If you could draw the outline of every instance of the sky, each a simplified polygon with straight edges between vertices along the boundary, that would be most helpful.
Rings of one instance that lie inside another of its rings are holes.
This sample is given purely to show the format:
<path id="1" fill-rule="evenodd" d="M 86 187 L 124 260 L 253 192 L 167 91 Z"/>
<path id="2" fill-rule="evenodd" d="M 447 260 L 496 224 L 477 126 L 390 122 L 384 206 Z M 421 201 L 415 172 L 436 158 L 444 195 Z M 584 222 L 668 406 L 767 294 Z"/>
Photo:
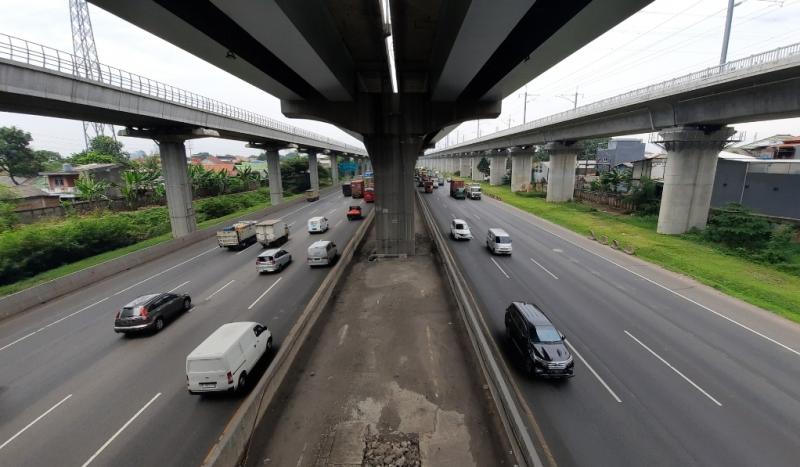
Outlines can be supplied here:
<path id="1" fill-rule="evenodd" d="M 522 122 L 524 95 L 528 94 L 527 121 L 571 109 L 576 91 L 581 105 L 715 65 L 719 62 L 727 0 L 656 0 L 647 7 L 536 78 L 504 100 L 502 113 L 497 120 L 480 120 L 481 136 Z M 90 4 L 90 13 L 99 59 L 103 63 L 145 76 L 352 144 L 359 144 L 355 139 L 332 125 L 308 120 L 288 119 L 281 114 L 278 99 L 168 43 Z M 736 0 L 728 59 L 733 60 L 800 41 L 800 0 Z M 0 33 L 20 38 L 70 52 L 72 48 L 68 0 L 2 0 L 3 12 L 0 16 Z M 13 125 L 32 133 L 34 148 L 53 150 L 67 156 L 84 148 L 82 123 L 75 121 L 0 112 L 0 127 Z M 779 133 L 800 134 L 800 118 L 735 125 L 740 138 L 747 141 Z M 259 153 L 240 142 L 208 138 L 189 141 L 190 151 L 243 155 Z M 464 123 L 451 133 L 449 142 L 477 137 L 478 121 Z M 157 149 L 151 140 L 120 137 L 127 151 L 143 150 L 149 153 Z"/>

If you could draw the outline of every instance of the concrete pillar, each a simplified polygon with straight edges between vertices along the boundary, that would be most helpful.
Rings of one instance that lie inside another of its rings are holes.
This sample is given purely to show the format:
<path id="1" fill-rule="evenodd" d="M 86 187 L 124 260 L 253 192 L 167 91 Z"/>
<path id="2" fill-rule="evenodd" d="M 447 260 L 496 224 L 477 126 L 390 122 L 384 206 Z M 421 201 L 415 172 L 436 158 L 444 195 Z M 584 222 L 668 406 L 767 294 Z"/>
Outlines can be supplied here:
<path id="1" fill-rule="evenodd" d="M 510 148 L 509 152 L 511 156 L 512 165 L 511 174 L 511 188 L 512 192 L 522 191 L 531 182 L 531 178 L 533 157 L 533 148 Z"/>
<path id="2" fill-rule="evenodd" d="M 374 172 L 370 158 L 365 160 L 366 166 L 366 171 Z"/>
<path id="3" fill-rule="evenodd" d="M 268 169 L 270 197 L 271 205 L 279 205 L 282 201 L 282 181 L 280 169 L 280 165 L 279 152 L 277 148 L 268 148 L 266 150 Z"/>
<path id="4" fill-rule="evenodd" d="M 657 227 L 657 232 L 665 234 L 681 234 L 693 228 L 706 228 L 718 157 L 720 151 L 734 132 L 733 128 L 727 127 L 711 130 L 705 130 L 698 127 L 684 126 L 666 129 L 659 132 L 667 148 L 667 161 L 664 178 L 664 187 L 661 202 Z"/>
<path id="5" fill-rule="evenodd" d="M 578 149 L 577 145 L 567 145 L 560 143 L 551 143 L 547 145 L 547 149 L 550 153 L 550 159 L 546 200 L 548 202 L 565 202 L 573 199 L 575 186 L 575 177 Z"/>
<path id="6" fill-rule="evenodd" d="M 313 150 L 308 152 L 307 156 L 308 160 L 308 169 L 310 184 L 310 188 L 313 190 L 319 190 L 319 181 L 318 168 L 317 153 Z"/>
<path id="7" fill-rule="evenodd" d="M 331 170 L 330 168 L 331 173 L 331 177 L 333 186 L 338 186 L 339 184 L 338 163 L 336 154 L 330 154 Z"/>
<path id="8" fill-rule="evenodd" d="M 168 210 L 170 218 L 171 228 L 173 238 L 179 238 L 187 235 L 197 230 L 196 218 L 192 203 L 192 187 L 188 172 L 184 139 L 180 138 L 162 138 L 158 143 L 164 181 L 165 185 Z"/>
<path id="9" fill-rule="evenodd" d="M 482 160 L 482 156 L 478 155 L 473 155 L 472 160 L 472 180 L 483 181 L 483 175 L 478 168 L 480 161 Z"/>
<path id="10" fill-rule="evenodd" d="M 470 178 L 471 174 L 471 162 L 470 158 L 461 156 L 459 159 L 460 165 L 460 176 L 464 178 Z"/>
<path id="11" fill-rule="evenodd" d="M 390 134 L 381 135 L 364 135 L 364 143 L 371 157 L 375 172 L 375 215 L 376 249 L 378 254 L 389 255 L 413 255 L 415 251 L 415 229 L 414 222 L 415 200 L 415 188 L 413 183 L 414 167 L 417 158 L 422 152 L 421 138 L 409 139 Z"/>
<path id="12" fill-rule="evenodd" d="M 488 157 L 490 162 L 490 185 L 494 186 L 498 186 L 502 184 L 502 179 L 506 172 L 506 163 L 507 155 L 504 153 L 493 153 Z"/>

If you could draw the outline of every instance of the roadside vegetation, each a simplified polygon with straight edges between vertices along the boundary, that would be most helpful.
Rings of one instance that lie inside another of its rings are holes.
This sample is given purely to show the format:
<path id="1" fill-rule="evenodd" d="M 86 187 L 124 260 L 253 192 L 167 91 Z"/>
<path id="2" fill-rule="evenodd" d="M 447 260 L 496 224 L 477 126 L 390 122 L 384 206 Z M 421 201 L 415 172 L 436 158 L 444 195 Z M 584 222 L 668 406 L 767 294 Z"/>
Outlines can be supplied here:
<path id="1" fill-rule="evenodd" d="M 512 193 L 509 186 L 493 186 L 483 183 L 482 188 L 485 194 L 495 197 L 507 203 L 584 235 L 592 231 L 598 236 L 605 235 L 611 240 L 616 240 L 623 246 L 634 246 L 636 256 L 693 278 L 720 291 L 800 323 L 800 246 L 797 242 L 797 230 L 791 226 L 774 224 L 749 212 L 740 206 L 732 205 L 713 214 L 706 230 L 679 235 L 662 235 L 656 233 L 657 215 L 624 215 L 601 211 L 587 204 L 576 202 L 549 204 L 545 202 L 544 193 Z M 641 197 L 648 198 L 649 193 L 644 193 Z M 652 205 L 645 211 L 652 212 Z"/>

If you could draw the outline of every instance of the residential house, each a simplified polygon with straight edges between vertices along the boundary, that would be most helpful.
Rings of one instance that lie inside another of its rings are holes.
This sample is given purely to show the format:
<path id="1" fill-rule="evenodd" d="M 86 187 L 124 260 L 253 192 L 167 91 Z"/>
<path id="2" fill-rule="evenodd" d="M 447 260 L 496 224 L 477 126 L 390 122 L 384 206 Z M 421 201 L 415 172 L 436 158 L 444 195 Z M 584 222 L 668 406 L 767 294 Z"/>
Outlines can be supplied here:
<path id="1" fill-rule="evenodd" d="M 625 163 L 631 162 L 644 158 L 646 144 L 642 140 L 629 138 L 611 139 L 608 144 L 608 148 L 597 150 L 597 171 L 601 173 L 609 171 L 613 168 L 619 168 L 625 166 Z"/>
<path id="2" fill-rule="evenodd" d="M 191 160 L 191 164 L 199 165 L 203 166 L 206 171 L 223 171 L 232 176 L 237 174 L 234 159 L 223 156 L 219 157 L 215 156 L 211 156 L 200 159 L 193 156 Z"/>
<path id="3" fill-rule="evenodd" d="M 60 206 L 60 199 L 58 195 L 51 194 L 44 191 L 37 186 L 25 184 L 8 187 L 12 195 L 11 201 L 15 202 L 15 211 L 24 211 L 34 209 L 56 207 Z"/>
<path id="4" fill-rule="evenodd" d="M 93 163 L 74 167 L 70 164 L 63 164 L 62 170 L 57 172 L 44 172 L 39 174 L 47 179 L 47 181 L 44 191 L 51 194 L 56 194 L 62 199 L 70 199 L 80 197 L 80 193 L 76 188 L 76 180 L 84 173 L 91 175 L 93 179 L 108 181 L 111 185 L 107 194 L 111 198 L 119 198 L 121 195 L 119 187 L 122 182 L 121 173 L 123 168 L 120 164 L 112 163 Z"/>

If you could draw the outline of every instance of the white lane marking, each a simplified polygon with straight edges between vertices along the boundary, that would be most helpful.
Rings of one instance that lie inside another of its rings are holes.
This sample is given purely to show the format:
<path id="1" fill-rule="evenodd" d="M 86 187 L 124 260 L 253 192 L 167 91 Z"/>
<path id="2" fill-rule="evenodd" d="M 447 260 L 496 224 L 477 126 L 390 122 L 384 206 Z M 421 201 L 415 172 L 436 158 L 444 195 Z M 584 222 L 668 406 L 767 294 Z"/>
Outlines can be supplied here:
<path id="1" fill-rule="evenodd" d="M 690 298 L 628 268 L 612 260 L 590 250 L 541 226 L 532 223 L 518 215 L 511 213 L 514 216 L 529 223 L 542 230 L 582 250 L 606 261 L 628 272 L 681 298 L 726 320 L 783 348 L 796 355 L 800 356 L 800 351 L 786 345 L 750 327 L 716 311 Z"/>
<path id="2" fill-rule="evenodd" d="M 656 353 L 641 341 L 630 333 L 628 330 L 623 331 L 631 338 L 647 350 L 676 373 L 711 400 L 719 406 L 722 406 L 722 404 L 681 372 Z"/>
<path id="3" fill-rule="evenodd" d="M 534 259 L 532 258 L 530 258 L 530 260 L 555 279 L 558 279 L 558 277 L 546 268 L 541 264 Z"/>
<path id="4" fill-rule="evenodd" d="M 340 220 L 334 224 L 334 228 L 341 224 L 343 221 L 344 220 Z"/>
<path id="5" fill-rule="evenodd" d="M 247 309 L 249 310 L 253 308 L 261 298 L 267 294 L 272 288 L 280 282 L 282 278 L 278 278 L 275 282 L 260 295 Z"/>
<path id="6" fill-rule="evenodd" d="M 94 303 L 93 303 L 65 316 L 23 336 L 4 346 L 0 347 L 0 351 L 4 350 L 52 326 L 61 322 L 86 310 L 92 307 L 109 299 L 111 297 L 106 297 Z"/>
<path id="7" fill-rule="evenodd" d="M 622 402 L 620 398 L 617 395 L 603 379 L 599 375 L 593 368 L 572 345 L 570 342 L 565 340 L 564 342 L 570 349 L 581 361 L 590 371 L 595 377 L 605 388 L 618 403 Z"/>
<path id="8" fill-rule="evenodd" d="M 255 243 L 252 245 L 248 245 L 245 247 L 241 249 L 241 251 L 236 252 L 236 254 L 232 256 L 238 256 L 245 252 L 249 248 L 254 245 L 255 245 Z"/>
<path id="9" fill-rule="evenodd" d="M 112 442 L 120 434 L 159 397 L 161 396 L 161 393 L 159 392 L 149 401 L 113 435 L 81 466 L 86 467 Z"/>
<path id="10" fill-rule="evenodd" d="M 288 227 L 291 227 L 296 223 L 294 222 L 291 223 L 290 224 L 289 222 Z"/>
<path id="11" fill-rule="evenodd" d="M 236 281 L 234 280 L 230 280 L 230 281 L 221 287 L 210 295 L 205 299 L 206 301 L 211 299 L 212 298 L 218 293 L 220 292 L 232 283 Z"/>
<path id="12" fill-rule="evenodd" d="M 339 333 L 339 338 L 337 347 L 341 347 L 341 346 L 344 342 L 349 328 L 349 324 L 345 324 L 341 329 Z"/>
<path id="13" fill-rule="evenodd" d="M 452 218 L 456 218 L 456 217 L 451 211 L 450 214 Z"/>
<path id="14" fill-rule="evenodd" d="M 168 291 L 168 293 L 172 292 L 176 290 L 181 287 L 182 287 L 191 282 L 192 281 L 186 281 L 181 284 Z"/>
<path id="15" fill-rule="evenodd" d="M 283 217 L 288 217 L 300 211 L 309 207 L 313 206 L 313 204 L 305 204 L 305 205 L 301 207 L 283 215 Z M 321 199 L 325 200 L 326 199 L 333 197 L 337 192 L 333 192 L 332 194 L 327 195 Z"/>
<path id="16" fill-rule="evenodd" d="M 327 212 L 326 214 L 329 216 L 333 214 L 337 211 L 336 207 L 335 209 L 331 209 L 333 210 Z"/>
<path id="17" fill-rule="evenodd" d="M 175 265 L 151 276 L 128 287 L 117 292 L 112 295 L 114 296 L 119 295 L 137 286 L 154 278 L 162 275 L 193 260 L 219 249 L 219 247 L 215 247 L 204 252 L 190 258 Z"/>
<path id="18" fill-rule="evenodd" d="M 319 208 L 318 208 L 316 209 L 315 209 L 309 212 L 309 215 L 311 215 L 319 211 Z"/>
<path id="19" fill-rule="evenodd" d="M 70 394 L 63 399 L 54 405 L 23 428 L 6 441 L 0 446 L 0 450 L 1 450 L 19 436 L 40 420 L 46 416 L 55 409 L 67 400 L 73 396 Z"/>
<path id="20" fill-rule="evenodd" d="M 481 220 L 480 216 L 479 216 L 476 214 L 474 214 L 474 216 L 477 220 Z"/>
<path id="21" fill-rule="evenodd" d="M 502 273 L 508 279 L 510 279 L 510 277 L 495 260 L 494 258 L 490 258 L 491 260 L 495 265 Z"/>

